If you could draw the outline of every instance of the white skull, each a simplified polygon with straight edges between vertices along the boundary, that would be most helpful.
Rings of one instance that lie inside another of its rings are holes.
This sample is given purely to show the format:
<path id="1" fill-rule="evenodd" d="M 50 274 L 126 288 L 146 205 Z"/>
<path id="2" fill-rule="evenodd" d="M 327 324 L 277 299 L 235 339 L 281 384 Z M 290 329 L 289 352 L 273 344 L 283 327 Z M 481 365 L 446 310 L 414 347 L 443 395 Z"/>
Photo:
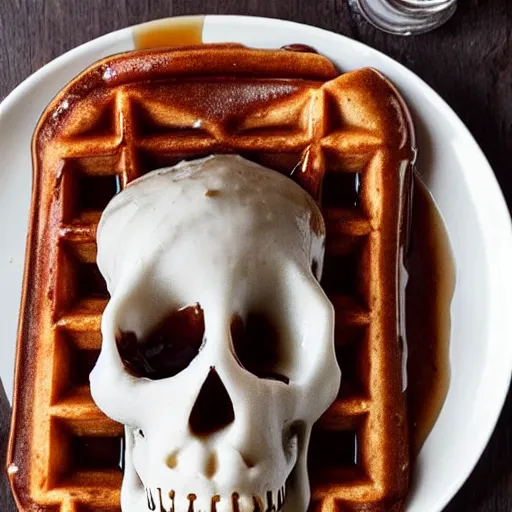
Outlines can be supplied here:
<path id="1" fill-rule="evenodd" d="M 121 496 L 123 512 L 149 510 L 181 512 L 247 512 L 273 510 L 305 512 L 310 498 L 306 459 L 311 426 L 335 399 L 341 375 L 335 359 L 333 339 L 334 311 L 315 277 L 321 274 L 325 230 L 322 217 L 312 198 L 289 178 L 236 156 L 215 156 L 152 172 L 134 182 L 114 198 L 104 213 L 98 229 L 98 264 L 112 296 L 102 318 L 102 350 L 90 378 L 93 399 L 107 415 L 126 426 L 125 470 Z M 171 314 L 190 328 L 190 335 L 169 346 L 145 344 L 153 329 Z M 119 342 L 145 349 L 145 358 L 159 364 L 159 375 L 130 362 Z M 252 329 L 254 321 L 265 319 L 275 327 L 274 331 Z M 168 369 L 163 362 L 174 358 L 181 363 Z M 241 320 L 250 326 L 242 333 Z"/>

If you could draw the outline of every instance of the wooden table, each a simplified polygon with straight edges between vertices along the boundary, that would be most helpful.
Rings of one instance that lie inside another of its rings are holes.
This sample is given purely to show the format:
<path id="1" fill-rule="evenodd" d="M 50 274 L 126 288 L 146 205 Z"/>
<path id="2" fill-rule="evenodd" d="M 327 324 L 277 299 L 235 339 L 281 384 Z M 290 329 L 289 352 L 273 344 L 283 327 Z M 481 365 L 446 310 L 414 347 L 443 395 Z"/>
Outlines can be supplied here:
<path id="1" fill-rule="evenodd" d="M 467 125 L 488 157 L 508 200 L 512 205 L 512 2 L 508 0 L 461 0 L 457 14 L 448 24 L 432 33 L 412 38 L 389 36 L 374 29 L 348 8 L 348 0 L 112 0 L 0 0 L 0 99 L 8 93 L 25 78 L 58 55 L 82 43 L 116 29 L 155 18 L 194 13 L 243 14 L 282 18 L 319 26 L 352 37 L 384 52 L 413 70 L 443 96 Z M 512 512 L 512 399 L 510 395 L 497 428 L 482 458 L 468 481 L 447 508 L 445 512 Z M 9 409 L 3 388 L 0 388 L 0 467 L 4 465 Z M 7 512 L 15 510 L 4 478 L 0 476 L 0 511 Z"/>

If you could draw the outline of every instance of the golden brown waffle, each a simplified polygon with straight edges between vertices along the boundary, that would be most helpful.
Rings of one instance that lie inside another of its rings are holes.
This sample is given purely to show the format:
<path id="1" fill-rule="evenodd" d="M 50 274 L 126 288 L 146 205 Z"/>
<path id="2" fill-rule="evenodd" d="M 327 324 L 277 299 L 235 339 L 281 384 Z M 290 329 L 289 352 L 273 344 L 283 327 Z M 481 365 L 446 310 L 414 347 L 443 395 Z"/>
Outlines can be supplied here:
<path id="1" fill-rule="evenodd" d="M 324 173 L 323 204 L 327 227 L 327 253 L 323 284 L 336 309 L 336 348 L 343 375 L 339 398 L 314 428 L 310 454 L 313 511 L 401 511 L 408 484 L 408 455 L 399 334 L 398 274 L 409 202 L 412 152 L 411 128 L 407 111 L 393 87 L 376 71 L 367 69 L 340 75 L 327 59 L 312 52 L 255 50 L 236 45 L 218 45 L 184 49 L 128 53 L 103 60 L 80 75 L 53 100 L 41 118 L 33 139 L 34 182 L 18 345 L 13 423 L 8 460 L 10 478 L 19 508 L 24 511 L 97 512 L 119 510 L 120 466 L 122 427 L 105 417 L 92 402 L 87 379 L 101 347 L 100 318 L 109 296 L 95 264 L 95 234 L 99 217 L 110 198 L 130 181 L 152 169 L 212 153 L 235 152 L 292 176 L 318 198 Z"/>

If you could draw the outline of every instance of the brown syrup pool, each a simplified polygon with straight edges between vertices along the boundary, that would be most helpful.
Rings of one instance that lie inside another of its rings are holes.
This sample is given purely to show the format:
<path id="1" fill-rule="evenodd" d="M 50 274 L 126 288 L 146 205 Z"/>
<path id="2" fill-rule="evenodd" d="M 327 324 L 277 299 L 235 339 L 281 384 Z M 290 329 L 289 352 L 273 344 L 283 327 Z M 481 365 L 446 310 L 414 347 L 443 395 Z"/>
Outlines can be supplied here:
<path id="1" fill-rule="evenodd" d="M 159 20 L 142 25 L 133 29 L 135 49 L 137 50 L 166 47 L 190 46 L 195 45 L 202 44 L 202 35 L 204 23 L 204 16 L 190 16 Z"/>
<path id="2" fill-rule="evenodd" d="M 450 307 L 455 285 L 455 267 L 447 232 L 444 223 L 431 195 L 420 179 L 416 177 L 413 205 L 410 245 L 407 260 L 409 279 L 406 291 L 406 329 L 408 348 L 408 409 L 411 455 L 415 458 L 433 427 L 439 415 L 448 391 L 450 378 L 449 350 L 451 321 L 450 314 Z"/>

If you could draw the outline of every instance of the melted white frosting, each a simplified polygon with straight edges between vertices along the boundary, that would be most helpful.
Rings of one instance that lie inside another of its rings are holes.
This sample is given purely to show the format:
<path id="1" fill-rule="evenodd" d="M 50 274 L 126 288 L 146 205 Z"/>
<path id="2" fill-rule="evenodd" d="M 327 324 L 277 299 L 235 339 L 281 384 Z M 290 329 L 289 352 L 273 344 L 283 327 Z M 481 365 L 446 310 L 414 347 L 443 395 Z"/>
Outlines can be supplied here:
<path id="1" fill-rule="evenodd" d="M 149 300 L 155 304 L 154 316 L 159 317 L 170 308 L 167 300 L 171 297 L 181 306 L 200 303 L 204 310 L 210 302 L 218 300 L 219 290 L 226 288 L 227 280 L 234 280 L 236 284 L 251 281 L 251 294 L 266 284 L 254 271 L 260 261 L 272 259 L 291 261 L 303 269 L 310 267 L 312 257 L 318 264 L 317 274 L 321 276 L 323 257 L 324 226 L 322 216 L 312 198 L 299 186 L 285 176 L 235 155 L 218 155 L 190 162 L 183 162 L 174 167 L 154 171 L 134 181 L 115 197 L 104 211 L 98 229 L 98 264 L 112 296 L 117 296 L 117 287 L 131 286 L 134 279 L 149 280 L 155 285 L 153 298 L 140 288 L 141 296 L 133 298 L 137 304 Z M 127 320 L 131 325 L 121 325 L 143 336 L 145 322 Z M 316 223 L 319 233 L 312 232 L 311 225 Z M 148 319 L 150 328 L 155 324 L 154 319 Z M 196 272 L 184 272 L 193 267 Z"/>

